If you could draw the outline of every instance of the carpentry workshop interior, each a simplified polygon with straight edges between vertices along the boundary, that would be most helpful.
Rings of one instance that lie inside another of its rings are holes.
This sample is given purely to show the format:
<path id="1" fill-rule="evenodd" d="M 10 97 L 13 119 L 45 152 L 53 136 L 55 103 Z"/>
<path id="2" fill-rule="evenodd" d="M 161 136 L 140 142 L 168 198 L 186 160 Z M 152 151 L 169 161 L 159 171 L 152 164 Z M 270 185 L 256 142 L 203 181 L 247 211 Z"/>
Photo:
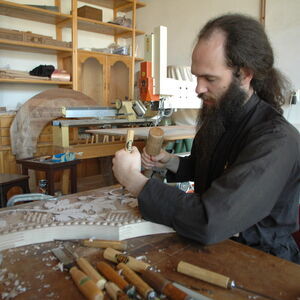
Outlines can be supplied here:
<path id="1" fill-rule="evenodd" d="M 163 299 L 182 300 L 195 299 L 210 300 L 245 299 L 300 300 L 300 59 L 300 0 L 262 0 L 32 0 L 0 0 L 0 299 Z"/>

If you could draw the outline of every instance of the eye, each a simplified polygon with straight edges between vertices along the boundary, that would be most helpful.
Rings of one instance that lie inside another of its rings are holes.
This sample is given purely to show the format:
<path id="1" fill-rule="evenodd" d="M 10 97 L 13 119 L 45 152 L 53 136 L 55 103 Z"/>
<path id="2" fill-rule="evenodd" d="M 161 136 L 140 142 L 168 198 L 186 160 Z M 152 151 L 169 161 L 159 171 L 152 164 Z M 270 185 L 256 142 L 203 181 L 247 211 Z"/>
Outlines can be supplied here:
<path id="1" fill-rule="evenodd" d="M 209 82 L 213 82 L 217 79 L 215 77 L 211 77 L 210 76 L 206 77 L 206 80 Z"/>

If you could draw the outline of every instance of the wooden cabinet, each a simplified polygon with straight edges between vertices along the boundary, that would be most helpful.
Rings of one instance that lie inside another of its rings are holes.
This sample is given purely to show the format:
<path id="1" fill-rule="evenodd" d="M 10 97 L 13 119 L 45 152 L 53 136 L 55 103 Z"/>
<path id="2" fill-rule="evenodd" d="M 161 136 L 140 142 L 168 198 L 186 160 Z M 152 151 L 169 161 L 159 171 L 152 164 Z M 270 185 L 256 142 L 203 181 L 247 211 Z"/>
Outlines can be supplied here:
<path id="1" fill-rule="evenodd" d="M 77 16 L 77 9 L 78 5 L 77 0 L 71 0 L 71 14 L 61 13 L 61 0 L 56 0 L 55 3 L 58 7 L 58 12 L 4 0 L 0 0 L 0 15 L 29 20 L 43 23 L 52 24 L 56 27 L 56 40 L 61 41 L 63 36 L 62 32 L 64 28 L 71 28 L 72 32 L 71 37 L 72 44 L 71 47 L 64 47 L 46 44 L 0 38 L 0 49 L 35 52 L 49 54 L 56 54 L 58 68 L 66 69 L 72 76 L 72 82 L 67 82 L 33 79 L 0 78 L 0 82 L 21 83 L 37 84 L 35 83 L 69 86 L 76 90 L 80 90 L 95 99 L 99 105 L 111 105 L 115 98 L 122 98 L 126 97 L 133 98 L 134 82 L 134 66 L 137 59 L 134 52 L 136 35 L 144 34 L 145 33 L 135 28 L 136 9 L 146 5 L 142 2 L 134 0 L 85 0 L 79 1 L 99 6 L 112 9 L 114 17 L 120 12 L 125 12 L 132 11 L 132 28 L 85 18 Z M 132 56 L 126 56 L 87 51 L 78 50 L 78 30 L 80 30 L 113 36 L 116 43 L 120 38 L 131 39 Z"/>

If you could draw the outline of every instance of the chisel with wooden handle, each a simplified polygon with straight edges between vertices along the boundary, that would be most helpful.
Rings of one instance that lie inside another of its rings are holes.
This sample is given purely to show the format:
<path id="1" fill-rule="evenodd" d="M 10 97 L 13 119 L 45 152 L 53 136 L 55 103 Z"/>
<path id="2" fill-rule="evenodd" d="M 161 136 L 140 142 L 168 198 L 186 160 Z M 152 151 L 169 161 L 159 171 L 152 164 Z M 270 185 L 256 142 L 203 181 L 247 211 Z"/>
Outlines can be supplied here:
<path id="1" fill-rule="evenodd" d="M 125 255 L 122 253 L 118 251 L 111 248 L 107 248 L 103 253 L 103 257 L 108 260 L 116 263 L 120 263 L 122 262 L 126 264 L 133 270 L 138 272 L 151 268 L 150 264 L 144 262 L 136 259 L 133 257 Z"/>
<path id="2" fill-rule="evenodd" d="M 131 299 L 113 282 L 108 281 L 105 285 L 105 289 L 107 293 L 110 297 L 113 300 L 127 300 Z"/>
<path id="3" fill-rule="evenodd" d="M 125 146 L 125 150 L 129 152 L 132 152 L 132 147 L 134 139 L 134 135 L 135 133 L 133 129 L 128 129 L 127 133 Z"/>
<path id="4" fill-rule="evenodd" d="M 123 263 L 119 263 L 117 266 L 117 270 L 122 270 L 122 275 L 134 286 L 135 286 L 138 292 L 143 298 L 144 299 L 150 300 L 155 298 L 156 294 L 152 287 L 151 287 L 143 280 L 132 270 L 127 265 Z"/>
<path id="5" fill-rule="evenodd" d="M 91 278 L 87 276 L 84 272 L 80 271 L 77 267 L 74 267 L 74 262 L 73 258 L 71 258 L 60 248 L 54 248 L 56 249 L 52 249 L 52 253 L 56 256 L 63 265 L 70 273 L 76 285 L 79 289 L 85 296 L 87 299 L 94 300 L 99 300 L 103 299 L 103 293 L 101 290 Z"/>
<path id="6" fill-rule="evenodd" d="M 273 300 L 278 300 L 267 295 L 253 291 L 237 285 L 234 280 L 233 280 L 226 276 L 199 267 L 188 263 L 183 261 L 179 261 L 177 268 L 177 271 L 181 273 L 204 281 L 223 288 L 229 289 L 236 288 L 256 295 L 262 297 Z"/>
<path id="7" fill-rule="evenodd" d="M 96 285 L 85 273 L 81 271 L 76 267 L 72 267 L 70 270 L 70 274 L 76 285 L 85 297 L 90 300 L 101 300 L 105 297 L 103 293 Z"/>
<path id="8" fill-rule="evenodd" d="M 168 280 L 158 273 L 150 270 L 142 270 L 141 275 L 142 279 L 146 282 L 158 292 L 164 294 L 168 299 L 173 300 L 190 300 L 194 299 L 181 290 L 176 287 Z"/>
<path id="9" fill-rule="evenodd" d="M 99 271 L 107 280 L 112 282 L 116 284 L 122 291 L 130 297 L 134 297 L 136 293 L 135 291 L 135 287 L 130 284 L 117 273 L 110 265 L 103 261 L 99 261 L 96 266 Z"/>
<path id="10" fill-rule="evenodd" d="M 54 239 L 56 240 L 54 241 L 70 242 L 74 243 L 78 243 L 83 246 L 87 247 L 100 248 L 111 248 L 122 251 L 127 250 L 128 245 L 127 242 L 128 241 L 109 240 L 90 239 L 76 240 L 69 239 L 71 240 Z"/>
<path id="11" fill-rule="evenodd" d="M 75 259 L 77 264 L 83 272 L 89 276 L 101 290 L 104 289 L 104 286 L 106 282 L 106 279 L 99 274 L 96 270 L 85 258 L 81 257 L 78 256 L 71 247 L 67 244 L 65 244 L 65 248 Z"/>
<path id="12" fill-rule="evenodd" d="M 106 240 L 91 240 L 85 239 L 87 240 L 82 240 L 81 243 L 82 245 L 87 247 L 102 248 L 112 248 L 118 250 L 123 251 L 127 249 L 128 245 L 126 241 L 122 241 Z"/>

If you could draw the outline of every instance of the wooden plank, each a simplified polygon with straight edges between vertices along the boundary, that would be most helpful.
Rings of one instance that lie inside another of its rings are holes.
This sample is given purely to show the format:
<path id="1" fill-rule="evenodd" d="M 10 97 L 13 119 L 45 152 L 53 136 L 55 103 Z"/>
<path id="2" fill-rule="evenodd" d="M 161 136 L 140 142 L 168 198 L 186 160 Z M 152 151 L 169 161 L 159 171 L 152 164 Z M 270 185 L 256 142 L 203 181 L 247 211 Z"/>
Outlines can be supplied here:
<path id="1" fill-rule="evenodd" d="M 127 12 L 132 10 L 132 0 L 114 0 L 116 1 L 108 0 L 83 0 L 80 2 L 83 2 L 100 6 L 112 9 L 116 9 L 116 8 L 120 11 Z M 137 1 L 137 8 L 141 8 L 146 6 L 146 4 L 140 1 Z"/>
<path id="2" fill-rule="evenodd" d="M 164 140 L 166 141 L 170 141 L 182 139 L 187 139 L 194 138 L 195 132 L 195 127 L 193 126 L 159 126 L 160 128 L 164 130 Z M 117 128 L 113 129 L 98 129 L 86 130 L 86 132 L 97 134 L 102 134 L 118 136 L 125 136 L 127 133 L 128 128 Z M 135 137 L 138 138 L 145 139 L 148 137 L 148 133 L 151 127 L 139 127 L 135 128 L 129 128 L 134 130 L 135 132 Z"/>
<path id="3" fill-rule="evenodd" d="M 31 84 L 37 84 L 54 85 L 72 85 L 72 81 L 65 82 L 61 81 L 49 80 L 40 80 L 24 79 L 20 79 L 4 78 L 0 78 L 0 82 L 10 83 L 14 83 Z"/>
<path id="4" fill-rule="evenodd" d="M 39 8 L 33 7 L 26 5 L 15 3 L 13 2 L 0 0 L 0 14 L 12 17 L 23 19 L 50 24 L 56 24 L 67 19 L 71 19 L 71 15 L 61 13 Z"/>
<path id="5" fill-rule="evenodd" d="M 73 50 L 70 48 L 64 47 L 60 47 L 52 45 L 39 44 L 27 42 L 16 41 L 4 39 L 0 39 L 0 47 L 1 49 L 10 50 L 25 51 L 41 53 L 56 54 L 60 52 L 70 52 Z"/>

